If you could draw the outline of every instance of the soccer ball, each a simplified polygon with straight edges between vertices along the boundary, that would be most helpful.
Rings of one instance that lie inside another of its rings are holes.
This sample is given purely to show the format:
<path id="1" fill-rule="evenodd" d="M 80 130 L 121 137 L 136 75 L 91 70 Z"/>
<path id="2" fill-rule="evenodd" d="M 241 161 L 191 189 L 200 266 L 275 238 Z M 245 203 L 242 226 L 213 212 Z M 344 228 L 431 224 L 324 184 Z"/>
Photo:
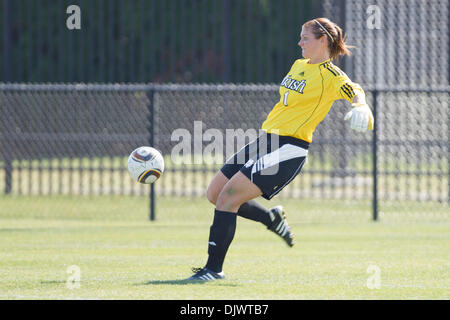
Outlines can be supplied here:
<path id="1" fill-rule="evenodd" d="M 164 170 L 164 160 L 160 152 L 154 148 L 146 146 L 142 146 L 134 150 L 130 155 L 128 159 L 128 170 L 132 178 L 137 181 L 144 184 L 149 184 L 153 183 L 163 174 Z"/>

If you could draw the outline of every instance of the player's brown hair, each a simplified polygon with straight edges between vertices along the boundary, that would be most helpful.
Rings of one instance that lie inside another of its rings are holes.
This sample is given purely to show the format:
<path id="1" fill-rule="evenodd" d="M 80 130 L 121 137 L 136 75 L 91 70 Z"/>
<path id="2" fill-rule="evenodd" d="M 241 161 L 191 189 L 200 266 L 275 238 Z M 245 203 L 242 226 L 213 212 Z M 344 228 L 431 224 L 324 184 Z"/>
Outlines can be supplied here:
<path id="1" fill-rule="evenodd" d="M 351 55 L 350 49 L 355 47 L 347 44 L 346 43 L 346 36 L 344 36 L 341 28 L 335 23 L 326 18 L 318 18 L 307 21 L 303 26 L 305 28 L 309 28 L 314 35 L 316 39 L 320 38 L 321 36 L 325 35 L 328 40 L 328 46 L 330 53 L 330 58 L 335 59 L 341 56 L 347 55 Z"/>

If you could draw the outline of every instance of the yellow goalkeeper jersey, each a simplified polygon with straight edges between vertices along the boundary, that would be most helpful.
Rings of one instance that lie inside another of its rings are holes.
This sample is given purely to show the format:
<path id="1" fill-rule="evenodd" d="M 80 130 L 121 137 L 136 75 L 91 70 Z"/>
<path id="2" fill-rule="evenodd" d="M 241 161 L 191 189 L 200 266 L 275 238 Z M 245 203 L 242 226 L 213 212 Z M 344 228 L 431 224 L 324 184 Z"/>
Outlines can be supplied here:
<path id="1" fill-rule="evenodd" d="M 363 89 L 356 83 L 353 83 L 346 74 L 328 60 L 319 64 L 308 64 L 309 59 L 297 59 L 286 76 L 281 83 L 279 91 L 280 95 L 280 100 L 274 107 L 265 120 L 262 125 L 262 129 L 269 133 L 274 133 L 285 136 L 291 136 L 308 142 L 312 141 L 313 133 L 316 127 L 324 118 L 329 111 L 334 101 L 341 99 L 345 99 L 352 102 L 356 91 L 359 90 L 364 93 Z"/>

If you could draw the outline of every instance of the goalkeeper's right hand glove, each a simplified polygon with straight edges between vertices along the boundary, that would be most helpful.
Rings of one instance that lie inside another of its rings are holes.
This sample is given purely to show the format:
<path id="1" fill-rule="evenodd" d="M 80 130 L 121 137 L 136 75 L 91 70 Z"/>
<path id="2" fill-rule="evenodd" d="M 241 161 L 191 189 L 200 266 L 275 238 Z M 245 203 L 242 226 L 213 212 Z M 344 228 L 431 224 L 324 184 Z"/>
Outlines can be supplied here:
<path id="1" fill-rule="evenodd" d="M 374 119 L 371 111 L 368 105 L 364 103 L 355 103 L 351 105 L 353 106 L 352 110 L 346 114 L 344 120 L 350 120 L 350 128 L 357 131 L 362 132 L 369 130 L 373 130 L 374 123 Z"/>

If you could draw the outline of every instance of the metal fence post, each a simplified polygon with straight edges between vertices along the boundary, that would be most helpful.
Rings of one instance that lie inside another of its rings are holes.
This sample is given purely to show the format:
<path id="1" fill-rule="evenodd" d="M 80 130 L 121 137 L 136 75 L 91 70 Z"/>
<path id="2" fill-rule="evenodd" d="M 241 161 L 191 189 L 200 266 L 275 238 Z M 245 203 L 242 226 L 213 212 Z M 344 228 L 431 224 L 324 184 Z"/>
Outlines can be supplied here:
<path id="1" fill-rule="evenodd" d="M 4 194 L 10 194 L 12 189 L 12 172 L 13 168 L 12 163 L 12 159 L 6 154 L 8 154 L 8 150 L 4 150 L 4 163 L 5 177 L 5 181 Z M 5 146 L 6 142 L 2 145 Z"/>
<path id="2" fill-rule="evenodd" d="M 147 92 L 147 96 L 149 100 L 149 106 L 148 104 L 149 114 L 149 146 L 153 147 L 155 139 L 154 140 L 155 130 L 155 119 L 154 115 L 155 109 L 155 103 L 154 98 L 155 88 L 151 87 Z M 149 203 L 150 211 L 150 220 L 153 221 L 156 219 L 155 206 L 155 185 L 153 182 L 150 186 L 150 205 Z"/>
<path id="3" fill-rule="evenodd" d="M 12 2 L 9 0 L 5 0 L 3 3 L 4 14 L 3 18 L 4 24 L 3 36 L 4 42 L 4 54 L 3 58 L 4 68 L 4 81 L 8 82 L 12 81 L 12 14 Z M 12 184 L 12 169 L 13 169 L 11 156 L 10 155 L 9 145 L 8 134 L 5 134 L 5 138 L 2 143 L 2 146 L 5 175 L 5 181 L 4 194 L 11 194 Z M 8 133 L 7 129 L 4 133 Z M 5 124 L 7 123 L 5 120 Z"/>
<path id="4" fill-rule="evenodd" d="M 378 161 L 378 157 L 377 150 L 378 146 L 377 125 L 377 119 L 378 97 L 379 92 L 376 88 L 373 92 L 373 108 L 374 124 L 372 141 L 373 175 L 373 221 L 377 221 L 378 217 L 378 165 L 377 167 Z"/>
<path id="5" fill-rule="evenodd" d="M 13 163 L 13 159 L 11 147 L 12 141 L 11 131 L 12 125 L 7 121 L 2 121 L 2 123 L 5 127 L 3 128 L 4 134 L 0 133 L 0 157 L 3 161 L 4 179 L 4 194 L 6 195 L 11 193 L 12 189 L 12 179 Z M 7 114 L 9 107 L 5 105 L 6 109 L 1 110 L 0 113 L 4 113 L 6 120 L 8 116 Z"/>

